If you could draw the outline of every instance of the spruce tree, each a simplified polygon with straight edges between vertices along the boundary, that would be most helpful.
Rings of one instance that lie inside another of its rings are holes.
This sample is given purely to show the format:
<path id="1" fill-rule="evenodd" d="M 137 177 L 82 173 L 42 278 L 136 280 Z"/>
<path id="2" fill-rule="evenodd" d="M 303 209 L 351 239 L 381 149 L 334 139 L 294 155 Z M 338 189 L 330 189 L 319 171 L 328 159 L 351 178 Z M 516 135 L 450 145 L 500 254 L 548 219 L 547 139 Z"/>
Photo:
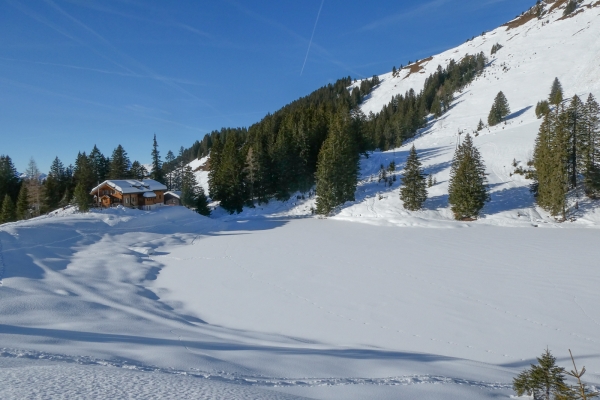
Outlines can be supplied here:
<path id="1" fill-rule="evenodd" d="M 43 185 L 42 206 L 42 212 L 47 213 L 56 210 L 59 206 L 60 201 L 62 197 L 60 194 L 60 183 L 56 177 L 52 174 L 49 174 L 46 179 Z"/>
<path id="2" fill-rule="evenodd" d="M 93 185 L 102 182 L 108 178 L 109 170 L 109 159 L 102 154 L 95 144 L 89 155 L 89 166 L 93 175 L 91 179 Z M 86 181 L 86 186 L 90 183 Z"/>
<path id="3" fill-rule="evenodd" d="M 27 184 L 23 183 L 21 186 L 21 189 L 18 196 L 16 207 L 16 216 L 17 220 L 22 220 L 27 218 L 29 214 L 29 200 Z"/>
<path id="4" fill-rule="evenodd" d="M 205 193 L 203 188 L 202 187 L 198 187 L 196 195 L 195 204 L 195 211 L 200 214 L 206 216 L 210 216 L 211 212 L 211 211 L 208 205 L 208 200 Z"/>
<path id="5" fill-rule="evenodd" d="M 535 111 L 537 119 L 541 119 L 544 115 L 549 114 L 550 110 L 549 104 L 547 100 L 542 100 L 537 103 Z"/>
<path id="6" fill-rule="evenodd" d="M 21 182 L 17 176 L 17 172 L 11 159 L 8 155 L 0 155 L 0 199 L 3 199 L 7 193 L 13 200 L 17 198 L 20 188 Z"/>
<path id="7" fill-rule="evenodd" d="M 494 126 L 500 123 L 502 120 L 504 118 L 510 114 L 510 108 L 507 100 L 505 96 L 501 90 L 497 95 L 488 116 L 488 123 L 490 126 Z"/>
<path id="8" fill-rule="evenodd" d="M 317 212 L 322 215 L 327 215 L 337 206 L 345 202 L 354 200 L 358 174 L 358 152 L 354 143 L 348 132 L 348 117 L 342 113 L 338 113 L 331 122 L 329 134 L 319 153 L 316 176 Z"/>
<path id="9" fill-rule="evenodd" d="M 556 365 L 556 359 L 547 349 L 541 357 L 537 357 L 538 365 L 531 364 L 530 369 L 524 371 L 513 380 L 513 388 L 519 397 L 526 394 L 533 397 L 536 400 L 571 399 L 571 392 L 565 381 L 565 369 Z"/>
<path id="10" fill-rule="evenodd" d="M 0 223 L 12 222 L 16 221 L 16 213 L 15 206 L 12 200 L 8 194 L 5 194 L 2 204 L 2 207 L 0 211 Z"/>
<path id="11" fill-rule="evenodd" d="M 577 1 L 575 0 L 569 0 L 563 12 L 563 16 L 566 16 L 570 14 L 577 9 Z"/>
<path id="12" fill-rule="evenodd" d="M 548 211 L 554 216 L 561 215 L 565 218 L 566 208 L 566 197 L 568 190 L 569 180 L 568 165 L 570 157 L 569 133 L 567 127 L 567 113 L 563 112 L 546 114 L 540 127 L 534 150 L 533 164 L 535 169 L 535 180 L 536 196 L 538 205 Z"/>
<path id="13" fill-rule="evenodd" d="M 34 159 L 30 158 L 26 172 L 27 179 L 25 183 L 27 186 L 29 198 L 29 202 L 32 208 L 33 216 L 39 216 L 41 212 L 42 197 L 43 193 L 43 189 L 42 184 L 40 178 L 41 174 Z"/>
<path id="14" fill-rule="evenodd" d="M 403 202 L 404 208 L 411 211 L 416 211 L 422 208 L 423 205 L 427 198 L 426 179 L 421 168 L 421 164 L 415 148 L 413 144 L 407 159 L 403 181 L 403 185 L 400 191 L 400 198 Z"/>
<path id="15" fill-rule="evenodd" d="M 117 180 L 120 179 L 128 179 L 130 176 L 130 170 L 131 164 L 127 154 L 124 148 L 119 144 L 117 148 L 113 152 L 112 156 L 110 160 L 110 164 L 108 178 Z"/>
<path id="16" fill-rule="evenodd" d="M 588 150 L 585 128 L 585 108 L 578 96 L 574 96 L 567 110 L 567 118 L 566 123 L 568 124 L 567 128 L 569 135 L 570 154 L 569 159 L 570 187 L 573 188 L 577 187 L 577 178 L 580 173 L 584 175 L 586 167 L 586 161 L 583 156 Z"/>
<path id="17" fill-rule="evenodd" d="M 483 121 L 480 119 L 478 124 L 477 126 L 477 130 L 478 132 L 483 130 L 485 126 L 484 125 Z"/>
<path id="18" fill-rule="evenodd" d="M 552 85 L 551 90 L 549 97 L 549 103 L 553 105 L 559 105 L 563 100 L 563 91 L 562 86 L 558 78 L 555 78 Z"/>
<path id="19" fill-rule="evenodd" d="M 485 167 L 478 150 L 474 145 L 471 135 L 467 134 L 464 141 L 457 149 L 454 156 L 451 168 L 449 186 L 449 201 L 456 220 L 476 219 L 484 205 L 490 198 L 486 182 Z"/>
<path id="20" fill-rule="evenodd" d="M 231 214 L 235 212 L 239 213 L 243 211 L 243 206 L 248 201 L 247 194 L 245 167 L 245 155 L 241 150 L 241 142 L 238 135 L 233 134 L 227 136 L 223 149 L 219 169 L 220 189 L 223 193 L 219 193 L 222 207 Z"/>
<path id="21" fill-rule="evenodd" d="M 184 169 L 184 173 L 182 177 L 182 191 L 181 200 L 183 205 L 189 208 L 194 207 L 196 198 L 197 182 L 194 174 L 190 166 L 188 164 Z"/>
<path id="22" fill-rule="evenodd" d="M 141 180 L 145 179 L 148 175 L 148 171 L 146 169 L 141 163 L 136 160 L 131 164 L 130 175 L 132 179 Z"/>
<path id="23" fill-rule="evenodd" d="M 150 175 L 151 179 L 152 179 L 161 183 L 164 183 L 164 179 L 163 164 L 158 150 L 158 146 L 156 138 L 156 133 L 153 140 L 153 149 L 151 153 L 152 161 L 152 171 Z"/>
<path id="24" fill-rule="evenodd" d="M 219 135 L 216 135 L 213 143 L 208 162 L 210 166 L 210 170 L 208 175 L 209 187 L 209 192 L 211 199 L 219 201 L 223 199 L 225 194 L 221 165 L 222 167 L 223 145 Z"/>
<path id="25" fill-rule="evenodd" d="M 80 212 L 85 212 L 89 211 L 90 196 L 87 190 L 84 185 L 80 182 L 75 189 L 74 196 L 75 202 Z"/>
<path id="26" fill-rule="evenodd" d="M 586 194 L 591 197 L 595 197 L 600 191 L 600 107 L 592 94 L 590 94 L 584 107 L 583 135 L 582 140 L 584 143 L 584 149 L 580 157 L 584 165 L 584 182 Z"/>
<path id="27" fill-rule="evenodd" d="M 175 156 L 171 150 L 169 150 L 165 158 L 165 164 L 163 164 L 163 171 L 165 174 L 165 183 L 168 189 L 169 190 L 173 190 L 173 173 Z"/>

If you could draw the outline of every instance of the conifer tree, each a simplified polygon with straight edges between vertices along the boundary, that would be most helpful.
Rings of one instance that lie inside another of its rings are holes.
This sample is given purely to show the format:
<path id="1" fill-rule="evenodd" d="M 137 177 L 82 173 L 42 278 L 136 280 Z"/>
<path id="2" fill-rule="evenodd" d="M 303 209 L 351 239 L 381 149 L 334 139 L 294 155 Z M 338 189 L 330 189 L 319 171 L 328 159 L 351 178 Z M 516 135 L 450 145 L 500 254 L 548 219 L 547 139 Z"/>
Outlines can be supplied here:
<path id="1" fill-rule="evenodd" d="M 411 211 L 416 211 L 422 208 L 423 205 L 427 198 L 426 179 L 421 168 L 421 164 L 415 148 L 413 144 L 407 159 L 403 181 L 403 185 L 400 191 L 400 198 L 403 202 L 404 208 Z"/>
<path id="2" fill-rule="evenodd" d="M 569 177 L 568 171 L 569 153 L 569 134 L 567 128 L 565 111 L 557 113 L 551 113 L 546 115 L 540 127 L 534 150 L 533 163 L 536 173 L 534 186 L 536 190 L 537 203 L 554 216 L 561 215 L 565 218 L 566 210 L 566 196 L 568 191 Z"/>
<path id="3" fill-rule="evenodd" d="M 586 194 L 591 197 L 595 197 L 600 190 L 600 106 L 596 101 L 593 95 L 590 93 L 584 107 L 583 136 L 581 140 L 584 142 L 584 149 L 580 157 L 584 165 L 584 182 Z"/>
<path id="4" fill-rule="evenodd" d="M 463 143 L 458 146 L 454 156 L 451 168 L 449 186 L 449 203 L 456 219 L 461 220 L 477 218 L 485 203 L 490 199 L 486 182 L 485 167 L 478 150 L 474 145 L 471 135 L 467 134 Z"/>
<path id="5" fill-rule="evenodd" d="M 577 178 L 579 174 L 585 173 L 586 165 L 585 158 L 581 156 L 588 152 L 587 140 L 585 132 L 585 108 L 579 97 L 575 95 L 572 100 L 567 110 L 566 120 L 569 137 L 570 152 L 569 161 L 570 187 L 574 189 L 577 185 Z"/>
<path id="6" fill-rule="evenodd" d="M 97 147 L 95 144 L 94 147 L 90 153 L 88 163 L 90 169 L 93 176 L 90 180 L 92 182 L 92 186 L 89 186 L 89 189 L 98 183 L 102 182 L 108 178 L 109 168 L 109 159 L 104 156 Z M 90 183 L 86 181 L 86 186 Z"/>
<path id="7" fill-rule="evenodd" d="M 575 0 L 569 0 L 565 9 L 563 12 L 563 16 L 566 16 L 572 13 L 577 7 L 577 1 Z"/>
<path id="8" fill-rule="evenodd" d="M 88 190 L 90 190 L 102 181 L 98 181 L 98 177 L 94 171 L 96 167 L 93 163 L 94 162 L 94 158 L 90 156 L 88 157 L 85 152 L 81 153 L 78 153 L 76 160 L 73 174 L 73 178 L 76 185 L 80 183 Z"/>
<path id="9" fill-rule="evenodd" d="M 109 179 L 128 179 L 130 176 L 130 168 L 131 164 L 127 154 L 124 148 L 119 144 L 117 148 L 113 152 L 112 156 L 110 160 Z"/>
<path id="10" fill-rule="evenodd" d="M 30 158 L 26 172 L 27 179 L 25 183 L 27 186 L 29 198 L 29 202 L 32 208 L 33 216 L 39 216 L 41 212 L 42 197 L 43 193 L 43 188 L 40 180 L 41 174 L 34 159 Z"/>
<path id="11" fill-rule="evenodd" d="M 166 182 L 165 183 L 167 186 L 168 190 L 173 190 L 173 173 L 175 156 L 171 150 L 169 150 L 165 158 L 165 163 L 163 166 L 163 171 L 165 174 L 165 178 Z"/>
<path id="12" fill-rule="evenodd" d="M 221 193 L 219 193 L 222 207 L 231 214 L 235 212 L 239 213 L 243 211 L 243 207 L 247 200 L 247 189 L 245 177 L 245 155 L 241 150 L 241 142 L 238 135 L 228 135 L 223 148 L 219 169 L 219 182 Z"/>
<path id="13" fill-rule="evenodd" d="M 556 359 L 547 349 L 541 357 L 537 357 L 538 365 L 531 364 L 531 368 L 518 375 L 513 381 L 513 388 L 519 397 L 526 394 L 533 397 L 536 400 L 568 399 L 572 398 L 570 390 L 566 384 L 565 379 L 565 369 L 556 365 Z"/>
<path id="14" fill-rule="evenodd" d="M 21 187 L 17 201 L 16 208 L 16 216 L 17 220 L 22 220 L 27 218 L 29 214 L 29 200 L 27 184 L 23 183 Z"/>
<path id="15" fill-rule="evenodd" d="M 0 212 L 0 223 L 12 222 L 16 221 L 16 213 L 15 206 L 12 200 L 8 194 L 5 194 Z"/>
<path id="16" fill-rule="evenodd" d="M 318 159 L 316 176 L 317 212 L 322 215 L 327 215 L 337 206 L 345 202 L 354 200 L 358 174 L 358 153 L 352 139 L 348 133 L 348 117 L 339 112 L 332 120 L 329 135 L 323 144 Z"/>
<path id="17" fill-rule="evenodd" d="M 555 78 L 552 85 L 551 90 L 549 97 L 549 103 L 553 105 L 559 105 L 563 100 L 563 91 L 562 86 L 558 78 Z"/>
<path id="18" fill-rule="evenodd" d="M 154 134 L 153 145 L 153 149 L 151 153 L 152 161 L 152 171 L 150 175 L 151 179 L 155 180 L 161 183 L 164 183 L 164 177 L 163 164 L 158 150 L 158 146 L 156 138 L 156 134 Z"/>
<path id="19" fill-rule="evenodd" d="M 490 126 L 494 126 L 500 123 L 502 119 L 510 114 L 510 108 L 507 100 L 505 96 L 501 90 L 497 95 L 488 116 L 488 123 Z"/>
<path id="20" fill-rule="evenodd" d="M 42 207 L 41 212 L 46 213 L 56 210 L 59 206 L 60 201 L 62 197 L 60 194 L 60 188 L 58 179 L 52 174 L 49 174 L 43 184 Z"/>
<path id="21" fill-rule="evenodd" d="M 144 179 L 148 176 L 148 172 L 146 169 L 141 163 L 136 160 L 131 165 L 130 174 L 131 178 L 138 180 L 142 180 Z"/>
<path id="22" fill-rule="evenodd" d="M 17 176 L 17 172 L 11 159 L 8 155 L 0 155 L 0 199 L 4 199 L 4 197 L 7 193 L 13 200 L 17 198 L 20 188 L 20 181 Z"/>
<path id="23" fill-rule="evenodd" d="M 200 186 L 197 190 L 195 202 L 195 211 L 200 214 L 206 216 L 210 216 L 211 212 L 211 211 L 208 205 L 208 200 L 205 193 L 203 188 Z"/>
<path id="24" fill-rule="evenodd" d="M 537 103 L 535 111 L 537 118 L 540 119 L 545 115 L 549 113 L 550 109 L 549 104 L 547 100 L 542 100 Z"/>
<path id="25" fill-rule="evenodd" d="M 80 182 L 76 186 L 74 194 L 75 202 L 80 212 L 85 212 L 89 211 L 90 197 L 88 192 L 84 185 Z"/>
<path id="26" fill-rule="evenodd" d="M 182 192 L 181 199 L 183 205 L 189 208 L 193 207 L 195 204 L 197 186 L 197 182 L 194 174 L 190 166 L 188 164 L 184 169 L 184 173 L 182 177 L 182 183 L 181 188 Z"/>
<path id="27" fill-rule="evenodd" d="M 223 151 L 223 145 L 218 134 L 216 135 L 213 144 L 208 161 L 210 165 L 210 170 L 208 176 L 210 197 L 214 200 L 221 200 L 225 194 L 224 188 L 222 183 L 223 181 L 221 170 Z"/>
<path id="28" fill-rule="evenodd" d="M 485 127 L 483 122 L 481 118 L 477 126 L 477 130 L 478 132 L 483 130 L 484 128 Z"/>

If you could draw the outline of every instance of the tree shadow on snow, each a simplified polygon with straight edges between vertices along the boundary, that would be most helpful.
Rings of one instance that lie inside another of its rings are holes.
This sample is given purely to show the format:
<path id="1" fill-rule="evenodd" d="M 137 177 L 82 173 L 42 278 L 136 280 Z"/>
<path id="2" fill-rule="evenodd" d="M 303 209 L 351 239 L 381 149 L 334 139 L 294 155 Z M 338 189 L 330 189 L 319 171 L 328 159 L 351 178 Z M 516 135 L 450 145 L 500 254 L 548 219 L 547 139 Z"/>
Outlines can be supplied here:
<path id="1" fill-rule="evenodd" d="M 532 106 L 528 106 L 524 108 L 511 114 L 506 117 L 505 118 L 506 121 L 520 117 L 522 115 L 532 108 Z"/>
<path id="2" fill-rule="evenodd" d="M 262 345 L 255 345 L 223 341 L 189 340 L 170 339 L 141 336 L 54 329 L 26 327 L 0 324 L 0 334 L 19 335 L 59 340 L 94 343 L 114 343 L 155 346 L 180 347 L 184 346 L 191 349 L 210 351 L 254 351 L 282 355 L 299 355 L 308 356 L 312 355 L 364 360 L 406 360 L 424 362 L 435 362 L 456 360 L 456 358 L 433 354 L 364 349 L 330 349 L 299 347 L 300 348 Z"/>

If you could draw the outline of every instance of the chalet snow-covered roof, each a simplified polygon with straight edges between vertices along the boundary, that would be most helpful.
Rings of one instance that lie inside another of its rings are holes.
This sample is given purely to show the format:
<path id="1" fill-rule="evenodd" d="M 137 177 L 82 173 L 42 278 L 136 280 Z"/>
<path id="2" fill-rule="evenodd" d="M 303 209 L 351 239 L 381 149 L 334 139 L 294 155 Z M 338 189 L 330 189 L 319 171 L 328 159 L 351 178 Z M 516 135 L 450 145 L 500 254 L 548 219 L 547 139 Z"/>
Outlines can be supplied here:
<path id="1" fill-rule="evenodd" d="M 170 195 L 179 199 L 181 198 L 182 192 L 180 191 L 169 191 L 165 193 L 165 196 Z"/>
<path id="2" fill-rule="evenodd" d="M 157 195 L 153 192 L 144 192 L 143 195 L 144 198 L 155 198 L 156 196 Z"/>
<path id="3" fill-rule="evenodd" d="M 167 187 L 159 182 L 151 179 L 140 180 L 107 180 L 103 182 L 99 185 L 92 189 L 91 193 L 93 193 L 100 189 L 101 186 L 107 185 L 120 192 L 124 194 L 144 193 L 149 192 L 159 191 L 163 191 L 167 190 Z"/>

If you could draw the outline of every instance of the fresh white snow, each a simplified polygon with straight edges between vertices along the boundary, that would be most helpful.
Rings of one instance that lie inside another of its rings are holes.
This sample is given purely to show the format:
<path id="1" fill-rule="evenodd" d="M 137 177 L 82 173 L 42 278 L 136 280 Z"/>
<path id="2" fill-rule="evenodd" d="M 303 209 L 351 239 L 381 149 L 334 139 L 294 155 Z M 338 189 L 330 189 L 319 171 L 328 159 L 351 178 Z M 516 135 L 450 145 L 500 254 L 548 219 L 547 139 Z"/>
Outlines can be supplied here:
<path id="1" fill-rule="evenodd" d="M 82 214 L 70 207 L 33 220 L 0 225 L 0 399 L 40 398 L 283 399 L 307 398 L 330 399 L 434 399 L 447 398 L 476 399 L 509 398 L 512 378 L 548 346 L 562 366 L 569 367 L 568 348 L 588 370 L 585 379 L 600 386 L 600 308 L 600 275 L 597 249 L 600 206 L 574 193 L 570 202 L 579 201 L 579 210 L 572 210 L 573 222 L 558 223 L 535 205 L 525 178 L 511 174 L 513 157 L 523 165 L 531 155 L 539 123 L 533 112 L 536 102 L 546 97 L 555 75 L 561 80 L 566 96 L 594 94 L 600 99 L 600 6 L 560 21 L 561 9 L 542 21 L 535 20 L 509 31 L 504 26 L 435 57 L 425 66 L 425 73 L 396 78 L 387 73 L 363 105 L 364 112 L 377 111 L 396 94 L 420 89 L 427 74 L 450 59 L 484 50 L 488 55 L 493 43 L 504 45 L 482 76 L 458 95 L 453 108 L 403 147 L 387 152 L 376 152 L 361 162 L 361 177 L 355 201 L 342 205 L 331 219 L 311 217 L 315 199 L 298 193 L 286 202 L 273 202 L 230 216 L 218 208 L 209 219 L 181 207 L 165 207 L 151 212 L 119 208 Z M 493 196 L 480 220 L 467 223 L 453 221 L 447 203 L 447 180 L 458 131 L 472 132 L 480 118 L 485 120 L 495 94 L 503 90 L 514 113 L 507 123 L 483 132 L 475 139 L 487 166 Z M 376 182 L 378 167 L 395 160 L 399 177 L 409 148 L 414 142 L 428 172 L 438 179 L 422 212 L 405 211 L 398 197 L 399 179 L 390 189 Z M 207 190 L 207 171 L 197 170 L 196 179 Z M 207 159 L 193 161 L 194 171 L 206 163 Z"/>

